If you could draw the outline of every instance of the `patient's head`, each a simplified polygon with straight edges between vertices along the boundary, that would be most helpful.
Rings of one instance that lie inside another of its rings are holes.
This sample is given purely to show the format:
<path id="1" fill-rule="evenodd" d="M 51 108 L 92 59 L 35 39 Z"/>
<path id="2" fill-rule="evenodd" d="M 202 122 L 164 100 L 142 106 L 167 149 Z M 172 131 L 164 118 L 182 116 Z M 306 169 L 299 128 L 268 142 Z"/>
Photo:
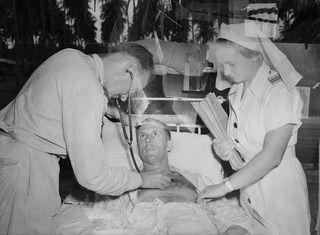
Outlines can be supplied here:
<path id="1" fill-rule="evenodd" d="M 157 168 L 161 168 L 165 170 L 169 171 L 168 158 L 168 153 L 172 148 L 171 134 L 168 126 L 164 123 L 158 120 L 150 118 L 147 118 L 137 125 L 136 130 L 137 141 L 139 153 L 141 159 L 143 163 L 144 170 L 149 170 Z"/>

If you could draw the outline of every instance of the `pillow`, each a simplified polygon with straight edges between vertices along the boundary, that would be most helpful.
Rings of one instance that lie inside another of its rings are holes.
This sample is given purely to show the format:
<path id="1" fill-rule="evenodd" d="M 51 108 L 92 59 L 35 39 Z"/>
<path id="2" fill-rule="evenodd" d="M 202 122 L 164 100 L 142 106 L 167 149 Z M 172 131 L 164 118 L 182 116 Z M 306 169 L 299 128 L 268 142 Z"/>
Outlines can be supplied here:
<path id="1" fill-rule="evenodd" d="M 179 132 L 172 132 L 173 150 L 169 153 L 168 158 L 170 167 L 175 168 L 180 173 L 184 173 L 190 174 L 196 177 L 201 176 L 202 186 L 198 185 L 198 189 L 202 190 L 204 186 L 220 183 L 223 178 L 222 166 L 213 153 L 212 148 L 212 139 L 207 135 L 200 135 L 192 133 Z M 123 167 L 130 169 L 134 169 L 129 150 L 122 132 L 121 125 L 120 123 L 113 123 L 108 120 L 105 120 L 102 132 L 102 138 L 104 146 L 106 150 L 107 163 L 112 166 Z M 136 143 L 135 130 L 133 130 L 133 148 L 136 161 L 139 167 L 141 167 L 142 163 L 139 157 Z M 129 131 L 127 127 L 127 132 L 129 136 Z"/>
<path id="2" fill-rule="evenodd" d="M 202 176 L 201 178 L 205 186 L 222 182 L 223 178 L 222 166 L 219 161 L 215 156 L 213 152 L 212 145 L 212 141 L 210 135 L 201 135 L 192 133 L 182 132 L 172 132 L 173 148 L 168 157 L 170 166 L 172 166 L 186 172 L 191 173 L 197 176 Z M 198 185 L 202 190 L 204 188 Z"/>

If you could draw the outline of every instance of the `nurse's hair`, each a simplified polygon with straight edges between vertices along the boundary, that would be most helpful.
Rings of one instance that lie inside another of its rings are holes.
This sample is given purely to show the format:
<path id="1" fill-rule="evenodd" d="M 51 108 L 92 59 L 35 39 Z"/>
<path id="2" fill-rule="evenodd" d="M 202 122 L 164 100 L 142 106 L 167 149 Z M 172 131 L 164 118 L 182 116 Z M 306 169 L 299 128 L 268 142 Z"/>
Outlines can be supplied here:
<path id="1" fill-rule="evenodd" d="M 236 43 L 223 38 L 221 38 L 216 41 L 216 45 L 218 48 L 221 47 L 230 47 L 230 46 L 234 48 L 243 56 L 247 58 L 260 57 L 260 59 L 262 55 L 260 52 L 256 51 L 250 49 L 240 45 Z"/>
<path id="2" fill-rule="evenodd" d="M 144 47 L 138 44 L 131 42 L 126 42 L 128 43 L 123 43 L 113 47 L 109 48 L 108 52 L 111 53 L 125 53 L 132 57 L 134 57 L 138 61 L 141 66 L 142 70 L 144 70 L 152 72 L 153 70 L 154 63 L 153 62 L 153 55 Z"/>
<path id="3" fill-rule="evenodd" d="M 152 127 L 157 127 L 164 131 L 167 135 L 169 140 L 171 140 L 171 132 L 169 127 L 168 126 L 168 125 L 161 121 L 153 118 L 147 118 L 142 121 L 138 123 L 137 122 L 136 129 L 136 133 L 138 136 L 139 130 L 143 125 L 148 125 Z"/>

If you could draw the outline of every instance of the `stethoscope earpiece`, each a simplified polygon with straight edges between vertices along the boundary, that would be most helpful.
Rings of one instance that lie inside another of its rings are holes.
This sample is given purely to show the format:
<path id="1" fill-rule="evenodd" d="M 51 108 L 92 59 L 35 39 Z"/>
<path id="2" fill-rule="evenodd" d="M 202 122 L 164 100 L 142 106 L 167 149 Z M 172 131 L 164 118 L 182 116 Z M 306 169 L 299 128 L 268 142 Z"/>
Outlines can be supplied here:
<path id="1" fill-rule="evenodd" d="M 129 70 L 128 69 L 124 72 L 129 73 L 130 76 L 133 81 L 133 73 Z"/>

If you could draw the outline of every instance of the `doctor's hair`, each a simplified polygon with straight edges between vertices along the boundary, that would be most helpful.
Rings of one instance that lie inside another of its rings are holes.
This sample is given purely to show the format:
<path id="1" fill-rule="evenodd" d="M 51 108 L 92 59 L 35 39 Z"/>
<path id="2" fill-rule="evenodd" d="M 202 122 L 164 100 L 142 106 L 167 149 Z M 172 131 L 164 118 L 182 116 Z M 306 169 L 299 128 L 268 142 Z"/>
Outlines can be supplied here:
<path id="1" fill-rule="evenodd" d="M 169 126 L 165 123 L 159 120 L 152 118 L 147 118 L 145 119 L 136 125 L 136 133 L 138 136 L 139 130 L 143 125 L 147 125 L 151 126 L 158 127 L 162 130 L 167 134 L 169 140 L 171 140 L 171 132 Z M 138 141 L 138 138 L 137 139 Z"/>
<path id="2" fill-rule="evenodd" d="M 220 45 L 221 47 L 225 46 L 229 47 L 230 46 L 234 48 L 243 56 L 247 58 L 260 57 L 261 59 L 261 53 L 242 46 L 234 42 L 230 41 L 226 39 L 221 38 L 216 41 L 216 45 L 219 47 Z"/>
<path id="3" fill-rule="evenodd" d="M 123 43 L 110 48 L 109 48 L 108 52 L 111 53 L 125 53 L 132 57 L 136 58 L 139 63 L 141 66 L 142 70 L 151 71 L 152 73 L 154 64 L 153 61 L 153 55 L 144 47 L 138 44 L 131 42 L 126 42 L 128 43 Z"/>

